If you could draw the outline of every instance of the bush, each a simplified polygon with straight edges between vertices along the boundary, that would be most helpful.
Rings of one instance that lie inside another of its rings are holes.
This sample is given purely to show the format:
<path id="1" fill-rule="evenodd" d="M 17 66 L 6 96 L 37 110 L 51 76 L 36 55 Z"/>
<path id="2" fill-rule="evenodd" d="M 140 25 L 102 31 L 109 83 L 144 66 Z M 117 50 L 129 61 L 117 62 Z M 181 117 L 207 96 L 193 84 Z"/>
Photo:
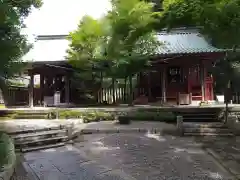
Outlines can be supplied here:
<path id="1" fill-rule="evenodd" d="M 12 140 L 8 135 L 4 133 L 0 133 L 0 171 L 1 171 L 8 165 L 13 164 L 16 159 L 14 144 Z"/>
<path id="2" fill-rule="evenodd" d="M 106 112 L 98 111 L 86 111 L 68 110 L 60 110 L 60 111 L 52 113 L 51 117 L 56 117 L 58 112 L 58 115 L 59 119 L 76 119 L 80 118 L 84 120 L 85 123 L 90 122 L 105 121 L 109 121 L 114 120 L 114 115 L 110 113 Z"/>

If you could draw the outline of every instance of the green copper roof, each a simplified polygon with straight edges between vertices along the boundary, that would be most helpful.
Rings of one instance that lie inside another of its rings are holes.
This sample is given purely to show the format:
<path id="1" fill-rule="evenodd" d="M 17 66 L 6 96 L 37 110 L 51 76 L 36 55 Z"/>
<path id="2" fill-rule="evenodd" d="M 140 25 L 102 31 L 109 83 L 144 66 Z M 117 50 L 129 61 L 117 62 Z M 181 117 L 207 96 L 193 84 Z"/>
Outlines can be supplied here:
<path id="1" fill-rule="evenodd" d="M 165 31 L 160 32 L 157 36 L 158 40 L 163 43 L 163 45 L 159 47 L 157 53 L 162 55 L 167 54 L 189 54 L 196 53 L 217 52 L 223 52 L 223 50 L 221 49 L 216 48 L 209 44 L 205 38 L 201 35 L 197 29 L 186 29 L 181 28 L 183 29 L 176 29 L 169 32 Z"/>

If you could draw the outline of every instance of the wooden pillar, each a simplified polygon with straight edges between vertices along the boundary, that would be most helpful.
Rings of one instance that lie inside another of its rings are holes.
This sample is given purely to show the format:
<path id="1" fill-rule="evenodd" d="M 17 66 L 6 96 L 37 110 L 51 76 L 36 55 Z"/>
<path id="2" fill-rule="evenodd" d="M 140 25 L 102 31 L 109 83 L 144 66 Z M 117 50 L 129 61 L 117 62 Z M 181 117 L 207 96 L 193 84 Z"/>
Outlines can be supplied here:
<path id="1" fill-rule="evenodd" d="M 70 101 L 70 84 L 69 77 L 67 74 L 65 77 L 65 103 L 69 103 Z"/>
<path id="2" fill-rule="evenodd" d="M 30 75 L 29 90 L 29 107 L 31 107 L 32 109 L 33 105 L 33 100 L 34 86 L 34 75 L 31 71 Z"/>
<path id="3" fill-rule="evenodd" d="M 151 86 L 151 71 L 148 71 L 148 98 L 150 102 L 152 99 Z"/>
<path id="4" fill-rule="evenodd" d="M 44 105 L 44 75 L 42 74 L 40 74 L 40 97 L 41 105 Z"/>
<path id="5" fill-rule="evenodd" d="M 161 82 L 162 90 L 162 102 L 165 103 L 166 103 L 166 68 L 164 65 L 162 72 L 162 78 Z"/>
<path id="6" fill-rule="evenodd" d="M 203 63 L 201 60 L 200 67 L 200 82 L 201 86 L 202 100 L 203 102 L 205 99 L 205 68 Z"/>

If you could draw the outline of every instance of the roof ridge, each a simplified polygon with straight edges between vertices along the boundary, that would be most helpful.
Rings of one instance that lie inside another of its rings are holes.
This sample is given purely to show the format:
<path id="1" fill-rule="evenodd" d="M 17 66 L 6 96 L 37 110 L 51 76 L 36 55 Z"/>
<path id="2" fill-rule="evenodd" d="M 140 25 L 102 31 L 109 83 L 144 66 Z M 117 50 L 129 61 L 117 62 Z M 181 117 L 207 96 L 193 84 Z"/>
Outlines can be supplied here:
<path id="1" fill-rule="evenodd" d="M 59 40 L 66 39 L 68 35 L 64 34 L 57 34 L 59 35 L 55 34 L 57 35 L 37 35 L 36 40 Z"/>

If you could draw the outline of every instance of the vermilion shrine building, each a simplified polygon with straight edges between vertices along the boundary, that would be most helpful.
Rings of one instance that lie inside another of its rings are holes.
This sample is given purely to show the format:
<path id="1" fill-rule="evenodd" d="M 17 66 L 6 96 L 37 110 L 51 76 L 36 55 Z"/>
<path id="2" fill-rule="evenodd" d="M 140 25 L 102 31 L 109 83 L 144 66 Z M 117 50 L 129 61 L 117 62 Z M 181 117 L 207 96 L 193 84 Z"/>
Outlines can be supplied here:
<path id="1" fill-rule="evenodd" d="M 225 55 L 225 52 L 210 45 L 205 38 L 201 35 L 197 29 L 178 28 L 169 32 L 163 31 L 158 34 L 159 41 L 165 43 L 159 47 L 157 55 L 152 62 L 152 67 L 138 75 L 138 81 L 135 92 L 135 97 L 142 95 L 148 96 L 150 102 L 159 101 L 162 103 L 185 104 L 193 104 L 202 101 L 214 101 L 215 97 L 213 88 L 214 80 L 209 71 L 215 61 Z M 50 104 L 53 103 L 53 96 L 55 91 L 59 91 L 61 95 L 61 103 L 70 103 L 72 98 L 69 79 L 73 70 L 72 69 L 65 59 L 68 42 L 65 35 L 49 35 L 45 36 L 38 36 L 33 49 L 23 58 L 29 61 L 28 72 L 31 77 L 29 88 L 29 102 L 30 106 L 34 105 L 33 98 L 34 94 L 33 75 L 40 74 L 40 104 L 44 104 L 43 102 Z"/>
<path id="2" fill-rule="evenodd" d="M 151 69 L 148 73 L 141 73 L 139 77 L 139 89 L 138 94 L 147 94 L 150 101 L 160 101 L 164 103 L 179 104 L 197 104 L 202 101 L 215 101 L 214 88 L 214 80 L 209 70 L 212 68 L 215 61 L 225 56 L 225 52 L 210 45 L 205 38 L 201 35 L 197 29 L 191 29 L 181 28 L 167 32 L 162 31 L 158 36 L 159 41 L 163 42 L 165 44 L 159 47 L 157 58 L 154 59 Z"/>

